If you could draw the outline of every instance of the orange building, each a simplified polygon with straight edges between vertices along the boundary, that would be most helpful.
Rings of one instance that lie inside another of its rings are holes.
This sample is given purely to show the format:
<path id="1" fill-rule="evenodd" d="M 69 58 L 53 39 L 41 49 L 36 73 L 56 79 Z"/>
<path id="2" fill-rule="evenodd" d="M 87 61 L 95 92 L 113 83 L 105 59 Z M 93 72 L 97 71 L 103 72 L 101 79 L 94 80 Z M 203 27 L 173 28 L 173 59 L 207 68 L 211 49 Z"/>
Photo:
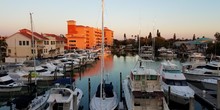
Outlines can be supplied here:
<path id="1" fill-rule="evenodd" d="M 67 39 L 67 48 L 70 49 L 76 49 L 76 48 L 80 49 L 93 48 L 101 45 L 101 41 L 102 33 L 100 29 L 92 27 L 79 25 L 76 25 L 76 21 L 72 20 L 68 20 L 70 21 L 67 21 L 67 25 L 68 31 L 66 35 Z M 111 46 L 113 45 L 113 31 L 107 28 L 104 29 L 105 40 L 105 44 Z"/>

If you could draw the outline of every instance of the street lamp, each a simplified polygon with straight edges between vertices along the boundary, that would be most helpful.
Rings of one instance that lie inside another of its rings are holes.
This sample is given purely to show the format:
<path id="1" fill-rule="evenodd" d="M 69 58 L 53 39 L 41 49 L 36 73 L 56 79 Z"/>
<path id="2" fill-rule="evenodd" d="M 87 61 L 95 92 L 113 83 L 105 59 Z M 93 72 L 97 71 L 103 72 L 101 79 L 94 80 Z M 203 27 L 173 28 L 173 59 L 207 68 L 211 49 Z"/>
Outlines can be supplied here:
<path id="1" fill-rule="evenodd" d="M 214 39 L 212 43 L 214 44 L 215 48 L 215 57 L 216 55 L 216 41 Z"/>

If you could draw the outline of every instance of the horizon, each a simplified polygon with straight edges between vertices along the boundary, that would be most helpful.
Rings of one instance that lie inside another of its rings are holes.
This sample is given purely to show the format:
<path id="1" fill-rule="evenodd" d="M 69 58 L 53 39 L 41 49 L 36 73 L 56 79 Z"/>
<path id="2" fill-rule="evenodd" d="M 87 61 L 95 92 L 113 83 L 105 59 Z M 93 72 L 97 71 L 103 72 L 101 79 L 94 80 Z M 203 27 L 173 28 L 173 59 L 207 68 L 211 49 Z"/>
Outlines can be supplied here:
<path id="1" fill-rule="evenodd" d="M 195 38 L 204 36 L 208 38 L 214 38 L 214 33 L 219 32 L 220 26 L 220 21 L 219 23 L 220 15 L 217 14 L 220 9 L 218 5 L 220 1 L 217 0 L 213 1 L 200 0 L 188 1 L 181 0 L 179 1 L 171 0 L 165 1 L 159 0 L 155 1 L 145 0 L 134 1 L 130 0 L 125 1 L 109 0 L 105 0 L 105 18 L 104 25 L 110 29 L 114 31 L 114 39 L 120 40 L 124 39 L 124 33 L 126 33 L 127 39 L 131 38 L 131 35 L 139 35 L 145 37 L 151 32 L 155 37 L 156 33 L 156 30 L 159 29 L 161 33 L 161 36 L 167 39 L 172 38 L 174 33 L 176 33 L 176 37 L 180 39 L 192 39 L 194 33 L 197 37 Z M 78 0 L 68 1 L 50 0 L 46 1 L 42 0 L 34 1 L 25 0 L 21 1 L 1 0 L 0 3 L 2 5 L 0 8 L 0 12 L 3 16 L 1 17 L 0 24 L 0 30 L 1 28 L 0 36 L 9 36 L 17 32 L 21 29 L 25 28 L 30 30 L 30 19 L 29 12 L 33 13 L 34 31 L 40 33 L 50 33 L 58 35 L 62 34 L 65 35 L 67 34 L 67 20 L 75 20 L 77 25 L 81 25 L 93 27 L 101 28 L 101 0 L 95 0 L 91 1 L 87 0 L 76 1 Z"/>

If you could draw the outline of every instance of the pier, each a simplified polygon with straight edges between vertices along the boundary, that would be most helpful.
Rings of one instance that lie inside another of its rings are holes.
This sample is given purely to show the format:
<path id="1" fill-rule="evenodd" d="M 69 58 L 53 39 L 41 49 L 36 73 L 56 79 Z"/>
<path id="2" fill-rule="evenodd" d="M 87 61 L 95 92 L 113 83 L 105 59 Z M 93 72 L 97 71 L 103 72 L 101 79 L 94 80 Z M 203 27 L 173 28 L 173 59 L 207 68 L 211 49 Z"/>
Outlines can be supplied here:
<path id="1" fill-rule="evenodd" d="M 191 84 L 187 84 L 195 91 L 195 98 L 196 100 L 201 102 L 201 103 L 205 104 L 205 107 L 207 104 L 208 108 L 218 110 L 220 110 L 219 106 L 218 108 L 219 105 L 217 101 L 217 98 L 214 97 L 210 94 L 212 93 L 204 90 L 202 90 L 200 89 Z M 220 94 L 218 90 L 217 97 L 219 97 L 219 93 Z M 220 84 L 219 82 L 218 85 Z"/>

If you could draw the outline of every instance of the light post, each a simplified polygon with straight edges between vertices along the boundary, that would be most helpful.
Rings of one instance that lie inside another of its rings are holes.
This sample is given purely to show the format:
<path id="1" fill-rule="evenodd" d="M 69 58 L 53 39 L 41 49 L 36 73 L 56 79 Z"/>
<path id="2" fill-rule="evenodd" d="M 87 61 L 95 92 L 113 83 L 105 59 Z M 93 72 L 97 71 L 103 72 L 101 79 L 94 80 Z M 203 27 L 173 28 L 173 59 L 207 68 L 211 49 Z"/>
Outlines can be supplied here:
<path id="1" fill-rule="evenodd" d="M 216 41 L 214 39 L 213 42 L 211 43 L 213 43 L 215 47 L 213 48 L 215 48 L 215 52 L 214 56 L 216 56 Z"/>

